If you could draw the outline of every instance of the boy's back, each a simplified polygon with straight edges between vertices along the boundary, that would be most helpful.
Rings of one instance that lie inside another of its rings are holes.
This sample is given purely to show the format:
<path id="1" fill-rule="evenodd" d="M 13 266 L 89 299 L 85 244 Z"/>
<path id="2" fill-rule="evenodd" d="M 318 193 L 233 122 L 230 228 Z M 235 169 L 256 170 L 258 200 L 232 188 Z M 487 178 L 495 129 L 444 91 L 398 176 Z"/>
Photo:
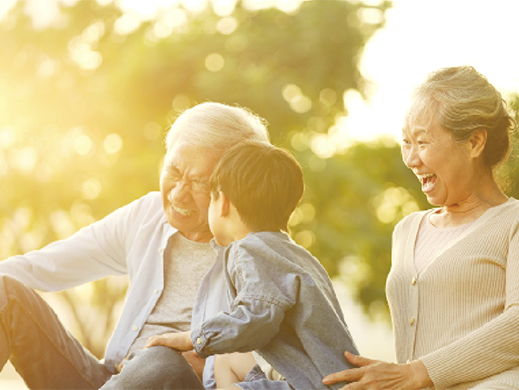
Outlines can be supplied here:
<path id="1" fill-rule="evenodd" d="M 211 354 L 255 350 L 296 389 L 313 389 L 326 387 L 320 382 L 324 376 L 351 367 L 344 357 L 344 350 L 358 354 L 346 325 L 329 277 L 318 261 L 306 250 L 292 241 L 285 233 L 265 232 L 249 233 L 244 239 L 232 243 L 225 251 L 222 259 L 225 263 L 227 290 L 231 302 L 230 313 L 219 313 L 195 331 L 211 334 L 207 349 Z M 194 318 L 200 315 L 194 312 Z"/>

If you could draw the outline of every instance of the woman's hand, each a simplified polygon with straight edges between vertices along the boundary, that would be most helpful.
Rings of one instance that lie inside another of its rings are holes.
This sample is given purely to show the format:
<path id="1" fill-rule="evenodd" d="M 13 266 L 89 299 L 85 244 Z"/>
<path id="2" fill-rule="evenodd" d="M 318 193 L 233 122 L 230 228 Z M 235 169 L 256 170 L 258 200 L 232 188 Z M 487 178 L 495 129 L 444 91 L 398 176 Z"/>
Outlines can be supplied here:
<path id="1" fill-rule="evenodd" d="M 147 342 L 145 347 L 148 348 L 154 346 L 164 346 L 181 351 L 188 351 L 194 349 L 192 342 L 190 332 L 173 332 L 171 333 L 166 333 L 161 335 L 155 336 L 150 337 Z"/>
<path id="2" fill-rule="evenodd" d="M 422 362 L 418 360 L 408 364 L 399 364 L 389 363 L 373 360 L 345 352 L 345 355 L 349 362 L 359 367 L 346 370 L 326 376 L 323 380 L 324 385 L 329 385 L 341 382 L 351 382 L 340 389 L 342 390 L 401 390 L 422 389 L 433 385 L 425 367 Z"/>

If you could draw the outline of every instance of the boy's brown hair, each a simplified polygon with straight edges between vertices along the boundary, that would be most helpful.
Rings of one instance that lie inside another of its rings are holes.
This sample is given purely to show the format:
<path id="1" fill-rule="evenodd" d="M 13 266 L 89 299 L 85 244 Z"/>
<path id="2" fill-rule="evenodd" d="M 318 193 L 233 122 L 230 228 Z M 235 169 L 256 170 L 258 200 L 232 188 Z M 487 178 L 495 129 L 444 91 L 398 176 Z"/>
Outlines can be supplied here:
<path id="1" fill-rule="evenodd" d="M 283 149 L 274 146 L 266 142 L 254 141 L 244 141 L 226 151 L 216 166 L 210 180 L 210 188 L 214 196 L 218 196 L 218 191 L 222 191 L 236 208 L 244 224 L 252 231 L 288 231 L 288 220 L 300 201 L 304 191 L 303 173 L 300 165 L 290 153 Z"/>

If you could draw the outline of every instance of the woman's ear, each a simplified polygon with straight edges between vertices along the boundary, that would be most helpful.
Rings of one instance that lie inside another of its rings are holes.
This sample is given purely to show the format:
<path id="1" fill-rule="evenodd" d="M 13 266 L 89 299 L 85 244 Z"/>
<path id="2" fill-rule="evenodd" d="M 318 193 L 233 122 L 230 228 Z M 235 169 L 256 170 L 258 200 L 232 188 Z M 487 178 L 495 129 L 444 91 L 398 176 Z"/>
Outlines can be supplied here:
<path id="1" fill-rule="evenodd" d="M 469 145 L 471 157 L 476 158 L 481 156 L 483 152 L 486 142 L 487 138 L 487 134 L 486 130 L 480 129 L 473 132 L 469 139 Z"/>
<path id="2" fill-rule="evenodd" d="M 230 205 L 231 203 L 229 198 L 221 191 L 219 191 L 219 196 L 221 200 L 220 217 L 224 217 L 228 215 L 229 215 L 230 209 Z"/>

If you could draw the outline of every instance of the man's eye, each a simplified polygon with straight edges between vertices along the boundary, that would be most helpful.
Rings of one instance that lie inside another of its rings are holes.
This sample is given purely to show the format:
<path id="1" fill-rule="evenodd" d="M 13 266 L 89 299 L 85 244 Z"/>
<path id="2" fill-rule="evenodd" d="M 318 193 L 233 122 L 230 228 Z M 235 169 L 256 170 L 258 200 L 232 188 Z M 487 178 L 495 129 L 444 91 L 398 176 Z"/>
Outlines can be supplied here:
<path id="1" fill-rule="evenodd" d="M 206 182 L 200 181 L 193 181 L 192 183 L 194 189 L 201 192 L 209 190 L 208 189 L 208 185 Z"/>

